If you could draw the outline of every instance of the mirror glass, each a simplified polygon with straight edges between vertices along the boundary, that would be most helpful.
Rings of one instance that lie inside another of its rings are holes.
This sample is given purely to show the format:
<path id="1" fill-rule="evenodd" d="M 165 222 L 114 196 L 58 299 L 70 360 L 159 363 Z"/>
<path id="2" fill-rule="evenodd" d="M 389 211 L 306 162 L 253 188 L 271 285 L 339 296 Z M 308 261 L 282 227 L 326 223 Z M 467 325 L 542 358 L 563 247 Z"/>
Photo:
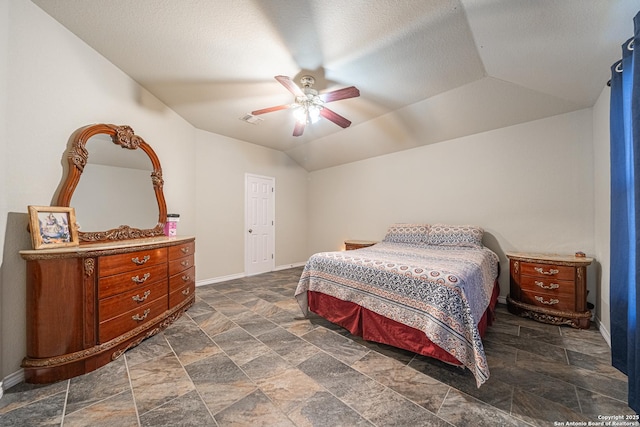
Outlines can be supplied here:
<path id="1" fill-rule="evenodd" d="M 115 229 L 123 225 L 143 229 L 150 229 L 156 226 L 159 211 L 151 177 L 153 166 L 147 154 L 141 149 L 130 150 L 114 144 L 109 135 L 97 134 L 88 139 L 85 146 L 88 152 L 88 158 L 80 180 L 73 194 L 70 204 L 75 210 L 77 223 L 81 232 Z"/>

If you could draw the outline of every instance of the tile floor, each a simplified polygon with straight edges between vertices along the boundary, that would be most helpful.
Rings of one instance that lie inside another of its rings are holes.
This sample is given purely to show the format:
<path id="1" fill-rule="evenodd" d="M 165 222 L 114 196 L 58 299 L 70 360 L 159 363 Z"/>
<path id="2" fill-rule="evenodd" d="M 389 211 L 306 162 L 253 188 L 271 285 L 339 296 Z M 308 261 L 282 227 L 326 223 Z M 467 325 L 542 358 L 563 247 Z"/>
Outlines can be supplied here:
<path id="1" fill-rule="evenodd" d="M 105 367 L 81 377 L 44 386 L 19 384 L 6 391 L 0 402 L 0 426 L 190 426 L 499 426 L 552 426 L 571 421 L 598 421 L 598 415 L 634 414 L 626 403 L 627 378 L 611 367 L 609 349 L 598 331 L 556 327 L 513 316 L 502 306 L 484 341 L 491 372 L 490 380 L 478 389 L 470 372 L 394 348 L 365 342 L 320 318 L 303 319 L 293 295 L 302 268 L 295 268 L 196 288 L 197 303 L 177 322 Z"/>

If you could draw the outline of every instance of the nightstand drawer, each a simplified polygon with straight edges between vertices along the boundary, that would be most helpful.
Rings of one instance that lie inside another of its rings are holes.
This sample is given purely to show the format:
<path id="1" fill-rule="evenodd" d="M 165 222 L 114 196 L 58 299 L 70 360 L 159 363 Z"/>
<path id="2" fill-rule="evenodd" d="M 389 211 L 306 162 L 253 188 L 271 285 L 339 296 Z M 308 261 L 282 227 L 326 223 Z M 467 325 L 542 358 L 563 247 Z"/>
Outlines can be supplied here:
<path id="1" fill-rule="evenodd" d="M 531 291 L 525 291 L 523 290 L 520 295 L 520 301 L 524 303 L 539 307 L 567 311 L 571 311 L 575 310 L 575 303 L 573 299 L 568 298 L 557 295 Z"/>
<path id="2" fill-rule="evenodd" d="M 575 269 L 574 267 L 549 264 L 521 262 L 522 275 L 553 278 L 559 280 L 568 280 L 572 281 L 575 280 Z"/>
<path id="3" fill-rule="evenodd" d="M 573 300 L 575 293 L 575 281 L 570 281 L 556 280 L 552 278 L 524 276 L 523 274 L 520 279 L 520 287 L 522 291 L 528 291 L 555 295 L 562 298 L 569 298 Z"/>

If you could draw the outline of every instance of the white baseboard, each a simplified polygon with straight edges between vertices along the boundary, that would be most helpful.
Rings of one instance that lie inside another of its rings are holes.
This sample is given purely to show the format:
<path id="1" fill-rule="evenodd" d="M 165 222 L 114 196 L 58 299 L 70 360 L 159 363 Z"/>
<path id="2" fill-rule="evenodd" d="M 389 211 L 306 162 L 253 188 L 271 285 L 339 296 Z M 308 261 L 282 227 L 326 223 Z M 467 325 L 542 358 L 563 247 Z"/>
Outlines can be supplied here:
<path id="1" fill-rule="evenodd" d="M 594 320 L 599 331 L 610 348 L 611 348 L 611 339 L 610 332 L 606 329 L 602 323 L 601 323 L 599 318 L 595 317 Z"/>
<path id="2" fill-rule="evenodd" d="M 0 383 L 0 398 L 2 397 L 4 390 L 7 390 L 16 385 L 24 381 L 24 370 L 20 369 L 4 378 Z"/>
<path id="3" fill-rule="evenodd" d="M 244 273 L 240 273 L 236 274 L 224 276 L 221 276 L 213 278 L 205 279 L 196 281 L 196 287 L 227 281 L 241 278 L 246 277 Z"/>
<path id="4" fill-rule="evenodd" d="M 299 267 L 304 266 L 306 263 L 306 261 L 302 262 L 283 265 L 275 267 L 274 271 L 286 270 L 287 269 Z"/>
<path id="5" fill-rule="evenodd" d="M 216 283 L 247 277 L 246 273 L 239 273 L 235 274 L 200 280 L 196 281 L 196 287 L 203 286 Z M 273 271 L 279 271 L 302 266 L 306 265 L 306 261 L 297 263 L 287 264 L 275 267 Z"/>

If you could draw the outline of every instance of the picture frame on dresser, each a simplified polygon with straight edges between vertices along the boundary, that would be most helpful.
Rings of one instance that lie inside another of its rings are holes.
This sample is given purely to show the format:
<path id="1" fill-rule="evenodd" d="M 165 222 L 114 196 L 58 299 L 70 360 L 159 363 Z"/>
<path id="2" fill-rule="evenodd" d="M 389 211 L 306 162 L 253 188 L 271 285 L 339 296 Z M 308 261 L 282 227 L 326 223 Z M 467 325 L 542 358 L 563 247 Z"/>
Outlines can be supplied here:
<path id="1" fill-rule="evenodd" d="M 76 222 L 75 211 L 74 207 L 43 206 L 28 205 L 29 223 L 29 229 L 31 236 L 33 249 L 56 248 L 78 246 L 79 242 Z"/>

